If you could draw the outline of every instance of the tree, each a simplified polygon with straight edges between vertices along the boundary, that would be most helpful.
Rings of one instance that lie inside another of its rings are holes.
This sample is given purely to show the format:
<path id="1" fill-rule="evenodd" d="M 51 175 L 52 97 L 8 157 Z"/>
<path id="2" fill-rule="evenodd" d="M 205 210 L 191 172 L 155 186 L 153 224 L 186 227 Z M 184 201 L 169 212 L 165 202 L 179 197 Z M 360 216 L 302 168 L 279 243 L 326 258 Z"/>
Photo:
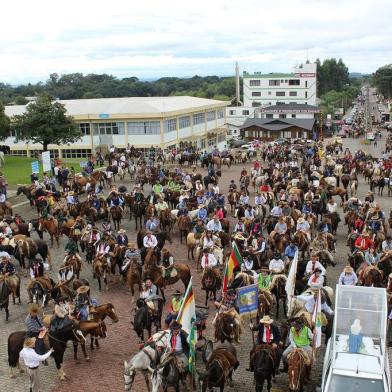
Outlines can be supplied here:
<path id="1" fill-rule="evenodd" d="M 14 101 L 16 105 L 26 105 L 28 102 L 25 97 L 21 96 L 17 96 Z"/>
<path id="2" fill-rule="evenodd" d="M 349 73 L 347 67 L 340 58 L 337 62 L 335 58 L 325 59 L 322 64 L 319 59 L 316 60 L 317 68 L 318 90 L 318 95 L 321 96 L 329 91 L 334 90 L 338 92 L 342 91 L 346 88 L 349 81 Z"/>
<path id="3" fill-rule="evenodd" d="M 377 70 L 373 75 L 371 81 L 372 83 L 383 96 L 388 99 L 392 97 L 392 64 L 390 64 L 382 67 L 378 69 Z"/>
<path id="4" fill-rule="evenodd" d="M 42 144 L 44 151 L 47 151 L 48 145 L 53 144 L 61 145 L 74 142 L 80 139 L 82 135 L 71 117 L 66 115 L 66 110 L 64 106 L 58 102 L 52 101 L 51 97 L 47 95 L 43 95 L 38 97 L 37 101 L 28 105 L 24 114 L 15 116 L 10 127 L 16 132 L 16 139 L 35 143 Z"/>
<path id="5" fill-rule="evenodd" d="M 3 104 L 0 101 L 0 140 L 5 140 L 9 135 L 10 124 L 10 120 L 9 119 L 5 113 L 5 109 Z"/>

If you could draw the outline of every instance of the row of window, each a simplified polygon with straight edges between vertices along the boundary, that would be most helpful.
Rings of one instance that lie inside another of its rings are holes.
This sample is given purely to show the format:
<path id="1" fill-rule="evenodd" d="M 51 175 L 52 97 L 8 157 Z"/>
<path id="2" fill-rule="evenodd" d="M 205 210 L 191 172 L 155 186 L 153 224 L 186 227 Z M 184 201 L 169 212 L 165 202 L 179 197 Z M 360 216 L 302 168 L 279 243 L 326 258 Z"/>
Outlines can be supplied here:
<path id="1" fill-rule="evenodd" d="M 125 127 L 124 122 L 108 122 L 106 123 L 95 123 L 93 124 L 94 130 L 94 135 L 124 135 L 125 133 Z"/>
<path id="2" fill-rule="evenodd" d="M 127 123 L 128 133 L 130 135 L 148 135 L 155 134 L 159 135 L 160 133 L 160 121 L 144 121 L 139 122 L 129 122 Z"/>
<path id="3" fill-rule="evenodd" d="M 274 118 L 274 115 L 271 113 L 267 113 L 266 116 L 266 118 Z M 287 118 L 287 114 L 281 114 L 283 113 L 279 114 L 279 118 L 283 118 L 281 119 Z M 291 118 L 296 118 L 296 114 L 291 114 Z"/>
<path id="4" fill-rule="evenodd" d="M 248 110 L 242 110 L 242 115 L 249 115 L 250 111 Z M 236 115 L 236 110 L 229 110 L 229 115 Z"/>
<path id="5" fill-rule="evenodd" d="M 279 80 L 274 80 L 276 79 L 272 80 L 269 80 L 269 86 L 279 86 L 282 84 L 287 84 L 290 86 L 300 86 L 300 79 Z M 250 80 L 248 84 L 252 87 L 256 87 L 261 86 L 261 80 L 256 80 L 258 79 L 254 80 Z M 305 81 L 305 87 L 307 87 L 308 81 Z"/>
<path id="6" fill-rule="evenodd" d="M 286 92 L 284 91 L 276 91 L 275 95 L 278 96 L 286 96 Z M 295 97 L 299 94 L 298 93 L 297 91 L 289 91 L 289 95 L 287 95 L 291 97 Z M 255 91 L 252 92 L 252 97 L 261 97 L 261 92 Z M 268 91 L 268 95 L 270 95 L 273 93 L 270 91 Z M 305 98 L 307 98 L 307 91 L 305 91 Z"/>
<path id="7" fill-rule="evenodd" d="M 66 149 L 62 150 L 62 156 L 64 159 L 69 158 L 87 158 L 92 154 L 91 149 Z"/>
<path id="8" fill-rule="evenodd" d="M 255 101 L 252 102 L 252 107 L 260 107 L 262 103 Z M 275 101 L 277 102 L 273 104 L 276 105 L 283 105 L 287 103 L 285 102 Z M 295 104 L 298 102 L 289 102 L 289 104 Z M 266 105 L 271 106 L 272 104 L 272 102 L 270 102 Z M 305 102 L 303 104 L 307 105 L 309 103 Z"/>

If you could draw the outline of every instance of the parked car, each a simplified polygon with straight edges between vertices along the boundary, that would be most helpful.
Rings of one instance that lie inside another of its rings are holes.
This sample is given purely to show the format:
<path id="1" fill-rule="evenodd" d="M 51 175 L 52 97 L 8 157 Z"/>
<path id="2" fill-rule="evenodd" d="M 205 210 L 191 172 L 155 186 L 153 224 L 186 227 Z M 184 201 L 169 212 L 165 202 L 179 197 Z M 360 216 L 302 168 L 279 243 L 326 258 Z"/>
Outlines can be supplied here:
<path id="1" fill-rule="evenodd" d="M 231 140 L 229 143 L 230 147 L 233 148 L 238 148 L 242 146 L 243 145 L 248 144 L 248 142 L 243 140 Z"/>

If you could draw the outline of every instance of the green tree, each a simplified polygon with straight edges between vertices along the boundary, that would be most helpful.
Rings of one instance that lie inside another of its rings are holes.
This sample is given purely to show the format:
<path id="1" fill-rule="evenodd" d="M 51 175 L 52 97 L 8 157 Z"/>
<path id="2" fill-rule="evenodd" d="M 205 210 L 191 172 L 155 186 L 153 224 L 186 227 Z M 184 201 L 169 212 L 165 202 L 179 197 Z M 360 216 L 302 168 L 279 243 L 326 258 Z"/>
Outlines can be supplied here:
<path id="1" fill-rule="evenodd" d="M 320 97 L 324 94 L 331 90 L 340 91 L 344 90 L 349 82 L 349 73 L 347 67 L 341 59 L 337 61 L 334 57 L 330 59 L 325 59 L 322 64 L 319 59 L 316 60 L 317 68 L 318 90 L 318 94 Z"/>
<path id="2" fill-rule="evenodd" d="M 21 96 L 17 96 L 14 101 L 16 105 L 26 105 L 28 101 L 27 101 L 25 97 Z"/>
<path id="3" fill-rule="evenodd" d="M 386 98 L 388 98 L 388 99 L 392 97 L 392 64 L 390 64 L 382 67 L 378 69 L 377 70 L 373 75 L 371 81 L 372 85 L 376 87 L 379 92 Z"/>
<path id="4" fill-rule="evenodd" d="M 44 151 L 47 151 L 48 145 L 53 144 L 61 145 L 74 142 L 80 139 L 82 135 L 71 117 L 66 115 L 66 110 L 64 106 L 58 102 L 52 101 L 51 97 L 47 95 L 41 95 L 36 102 L 27 105 L 26 112 L 20 115 L 16 115 L 13 119 L 11 127 L 16 133 L 17 140 L 42 144 Z"/>
<path id="5" fill-rule="evenodd" d="M 9 135 L 10 125 L 10 121 L 6 114 L 5 115 L 5 110 L 4 106 L 0 101 L 0 140 L 2 140 L 6 139 Z"/>

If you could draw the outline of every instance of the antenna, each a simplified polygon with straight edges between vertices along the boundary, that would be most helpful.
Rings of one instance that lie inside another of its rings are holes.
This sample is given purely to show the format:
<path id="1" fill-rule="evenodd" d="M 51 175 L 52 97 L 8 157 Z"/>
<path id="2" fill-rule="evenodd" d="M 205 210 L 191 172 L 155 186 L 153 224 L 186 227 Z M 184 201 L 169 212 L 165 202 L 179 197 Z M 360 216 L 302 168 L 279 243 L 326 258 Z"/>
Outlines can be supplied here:
<path id="1" fill-rule="evenodd" d="M 308 48 L 306 48 L 306 62 L 308 63 L 309 60 L 308 55 Z"/>
<path id="2" fill-rule="evenodd" d="M 235 71 L 236 77 L 235 75 L 236 91 L 236 105 L 241 107 L 242 103 L 240 100 L 240 83 L 239 68 L 237 60 L 235 63 Z"/>

